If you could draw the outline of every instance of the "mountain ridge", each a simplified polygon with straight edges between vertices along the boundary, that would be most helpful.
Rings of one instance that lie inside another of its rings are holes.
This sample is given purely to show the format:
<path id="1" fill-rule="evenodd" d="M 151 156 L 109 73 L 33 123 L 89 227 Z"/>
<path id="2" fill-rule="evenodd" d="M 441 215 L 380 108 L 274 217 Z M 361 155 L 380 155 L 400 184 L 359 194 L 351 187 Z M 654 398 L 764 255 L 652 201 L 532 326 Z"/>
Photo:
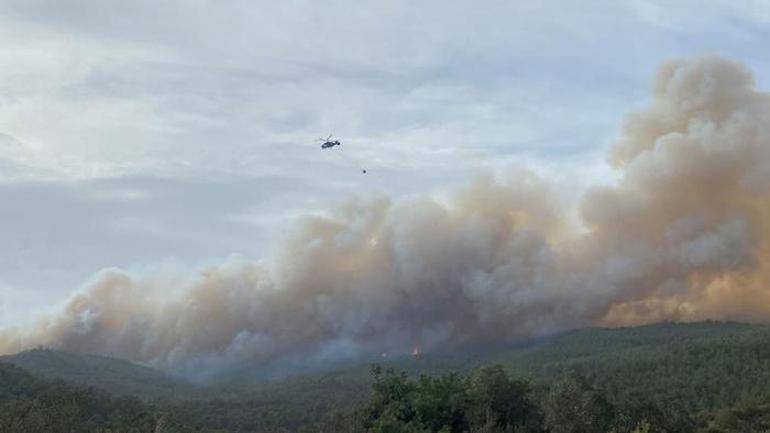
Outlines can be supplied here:
<path id="1" fill-rule="evenodd" d="M 161 371 L 125 360 L 93 354 L 83 354 L 47 348 L 38 348 L 11 355 L 0 356 L 0 361 L 19 367 L 37 376 L 47 379 L 56 379 L 79 385 L 92 387 L 118 395 L 128 395 L 152 398 L 170 398 L 190 390 L 191 385 Z"/>

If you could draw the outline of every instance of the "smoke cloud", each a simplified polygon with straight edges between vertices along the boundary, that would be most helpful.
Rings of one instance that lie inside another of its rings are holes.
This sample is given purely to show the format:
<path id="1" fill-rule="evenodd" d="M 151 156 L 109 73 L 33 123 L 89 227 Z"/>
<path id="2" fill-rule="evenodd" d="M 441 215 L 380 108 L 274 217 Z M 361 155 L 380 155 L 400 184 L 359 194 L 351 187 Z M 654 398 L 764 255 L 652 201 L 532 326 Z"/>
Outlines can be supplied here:
<path id="1" fill-rule="evenodd" d="M 0 330 L 0 352 L 11 353 L 39 345 L 106 354 L 138 361 L 183 374 L 208 369 L 221 369 L 239 362 L 285 362 L 346 359 L 381 353 L 408 353 L 417 345 L 424 351 L 440 345 L 524 338 L 587 325 L 617 326 L 667 320 L 729 319 L 759 321 L 770 318 L 770 134 L 770 96 L 755 90 L 751 72 L 741 65 L 715 56 L 664 64 L 655 78 L 651 106 L 628 116 L 608 159 L 623 175 L 614 185 L 591 187 L 579 197 L 564 199 L 547 180 L 530 173 L 519 173 L 508 181 L 486 176 L 475 180 L 443 202 L 428 198 L 394 201 L 386 197 L 350 201 L 328 217 L 306 217 L 276 255 L 263 262 L 236 261 L 207 269 L 192 278 L 173 280 L 131 274 L 117 269 L 104 270 L 71 299 L 60 313 L 40 321 L 34 328 Z"/>

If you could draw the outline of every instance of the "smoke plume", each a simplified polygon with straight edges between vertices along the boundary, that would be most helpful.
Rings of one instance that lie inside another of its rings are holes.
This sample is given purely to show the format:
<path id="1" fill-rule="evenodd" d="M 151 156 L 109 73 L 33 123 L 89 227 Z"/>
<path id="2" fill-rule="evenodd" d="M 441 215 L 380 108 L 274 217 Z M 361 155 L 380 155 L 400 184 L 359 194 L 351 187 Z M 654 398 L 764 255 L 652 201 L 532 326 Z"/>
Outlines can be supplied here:
<path id="1" fill-rule="evenodd" d="M 0 331 L 0 352 L 10 353 L 39 345 L 118 356 L 182 373 L 223 367 L 247 360 L 263 362 L 346 359 L 380 353 L 408 353 L 416 346 L 426 351 L 439 345 L 523 338 L 588 325 L 623 325 L 668 320 L 729 319 L 759 321 L 770 318 L 770 96 L 756 91 L 751 74 L 743 65 L 713 56 L 687 61 L 673 61 L 662 66 L 654 82 L 651 106 L 628 116 L 608 159 L 623 175 L 614 185 L 592 187 L 572 201 L 562 199 L 547 180 L 525 172 L 506 182 L 489 176 L 476 179 L 443 203 L 430 198 L 396 201 L 383 197 L 349 202 L 330 217 L 306 217 L 273 258 L 262 262 L 234 262 L 211 268 L 190 279 L 170 281 L 112 269 L 101 272 L 58 313 L 31 328 Z"/>

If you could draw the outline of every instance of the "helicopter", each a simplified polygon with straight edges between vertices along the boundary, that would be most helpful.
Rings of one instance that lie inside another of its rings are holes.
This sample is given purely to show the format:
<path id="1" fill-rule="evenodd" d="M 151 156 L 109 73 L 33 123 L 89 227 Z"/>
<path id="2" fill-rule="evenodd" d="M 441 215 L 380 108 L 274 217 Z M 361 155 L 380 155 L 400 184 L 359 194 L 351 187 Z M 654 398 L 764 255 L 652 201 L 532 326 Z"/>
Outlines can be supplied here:
<path id="1" fill-rule="evenodd" d="M 331 140 L 332 134 L 328 134 L 330 135 L 325 139 L 322 138 L 316 139 L 323 144 L 321 144 L 321 149 L 327 149 L 336 146 L 341 146 L 341 142 L 338 140 Z M 363 168 L 361 170 L 363 174 L 367 174 L 367 169 Z M 337 155 L 344 156 L 344 154 L 342 153 L 337 153 Z"/>
<path id="2" fill-rule="evenodd" d="M 339 140 L 331 140 L 332 134 L 331 134 L 325 139 L 318 139 L 318 140 L 323 142 L 321 145 L 321 149 L 325 149 L 330 148 L 336 146 L 340 146 L 341 144 Z"/>

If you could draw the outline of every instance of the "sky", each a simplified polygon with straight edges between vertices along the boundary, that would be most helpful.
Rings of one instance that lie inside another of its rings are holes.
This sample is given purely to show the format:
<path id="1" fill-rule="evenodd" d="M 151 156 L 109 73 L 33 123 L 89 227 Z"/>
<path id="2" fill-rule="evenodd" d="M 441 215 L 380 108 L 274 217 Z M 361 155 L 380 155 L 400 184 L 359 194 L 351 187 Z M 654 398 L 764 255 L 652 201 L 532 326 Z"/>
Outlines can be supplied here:
<path id="1" fill-rule="evenodd" d="M 113 267 L 156 274 L 177 274 L 240 257 L 256 260 L 267 257 L 301 214 L 327 212 L 350 197 L 440 195 L 484 172 L 507 174 L 529 169 L 548 177 L 568 191 L 614 181 L 616 174 L 605 162 L 607 149 L 617 137 L 625 114 L 648 104 L 653 73 L 665 59 L 714 53 L 743 62 L 754 72 L 758 89 L 770 89 L 770 58 L 765 47 L 770 33 L 770 5 L 760 1 L 584 1 L 370 2 L 342 1 L 114 1 L 0 0 L 0 326 L 21 325 L 56 309 L 101 269 Z M 344 145 L 322 152 L 315 140 L 333 133 Z"/>

